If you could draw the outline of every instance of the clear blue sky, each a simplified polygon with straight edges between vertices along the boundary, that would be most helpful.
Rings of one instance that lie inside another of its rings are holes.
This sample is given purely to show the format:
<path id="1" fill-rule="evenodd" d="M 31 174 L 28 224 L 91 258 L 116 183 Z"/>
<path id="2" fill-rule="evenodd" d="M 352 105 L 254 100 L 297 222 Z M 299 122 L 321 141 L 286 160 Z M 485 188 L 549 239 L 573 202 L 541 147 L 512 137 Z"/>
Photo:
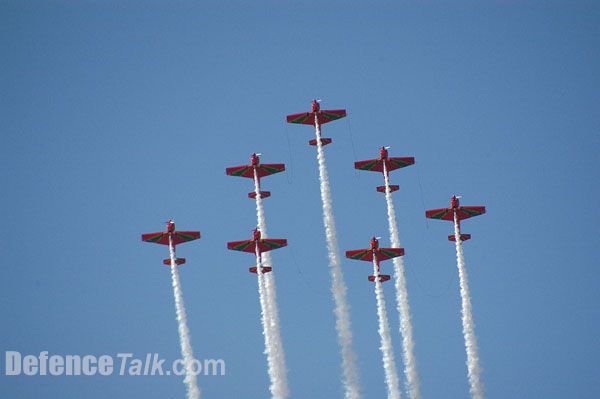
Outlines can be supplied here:
<path id="1" fill-rule="evenodd" d="M 600 294 L 598 289 L 600 102 L 600 6 L 591 1 L 389 2 L 227 2 L 3 2 L 0 6 L 0 115 L 1 253 L 0 351 L 15 350 L 27 354 L 103 354 L 156 352 L 170 360 L 180 356 L 169 271 L 161 263 L 167 248 L 140 243 L 140 233 L 161 230 L 166 219 L 174 216 L 179 228 L 202 230 L 203 239 L 180 247 L 178 253 L 189 260 L 180 270 L 195 356 L 226 360 L 226 377 L 199 377 L 205 398 L 267 398 L 268 386 L 255 277 L 247 272 L 253 257 L 227 251 L 225 241 L 246 238 L 256 221 L 253 202 L 246 198 L 252 181 L 225 176 L 224 167 L 245 163 L 253 150 L 263 152 L 263 162 L 286 162 L 287 172 L 263 180 L 272 197 L 264 202 L 270 236 L 288 238 L 290 246 L 273 253 L 281 320 L 292 398 L 341 398 L 340 373 L 322 221 L 315 150 L 305 143 L 313 134 L 311 127 L 285 125 L 284 115 L 308 110 L 311 98 L 323 98 L 323 108 L 347 108 L 348 118 L 324 126 L 324 135 L 335 139 L 326 149 L 341 250 L 366 246 L 371 235 L 388 236 L 384 197 L 373 188 L 381 183 L 380 175 L 354 172 L 352 161 L 376 156 L 379 145 L 392 145 L 391 154 L 416 156 L 417 165 L 393 173 L 392 182 L 401 186 L 394 196 L 406 267 L 423 398 L 468 398 L 454 246 L 446 240 L 451 224 L 424 220 L 424 209 L 445 206 L 453 193 L 464 195 L 463 204 L 487 205 L 488 214 L 465 222 L 462 229 L 474 237 L 464 245 L 485 385 L 488 398 L 596 398 L 600 396 Z M 184 397 L 185 389 L 179 377 L 6 377 L 1 359 L 0 396 L 27 398 Z M 368 282 L 369 264 L 343 261 L 364 398 L 385 397 L 373 286 Z M 400 361 L 400 338 L 392 284 L 385 287 L 398 365 Z"/>

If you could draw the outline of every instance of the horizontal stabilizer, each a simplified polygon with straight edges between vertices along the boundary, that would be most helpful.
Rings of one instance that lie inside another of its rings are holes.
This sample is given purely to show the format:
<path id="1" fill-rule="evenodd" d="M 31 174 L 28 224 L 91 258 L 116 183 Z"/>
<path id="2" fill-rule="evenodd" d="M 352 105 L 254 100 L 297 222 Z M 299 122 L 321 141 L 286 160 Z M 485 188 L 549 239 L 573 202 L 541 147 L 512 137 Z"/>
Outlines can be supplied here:
<path id="1" fill-rule="evenodd" d="M 390 280 L 390 275 L 381 274 L 378 276 L 380 282 L 384 282 Z M 368 278 L 369 281 L 374 282 L 375 282 L 376 278 L 376 276 L 374 275 L 369 275 Z"/>
<path id="2" fill-rule="evenodd" d="M 262 273 L 267 273 L 272 271 L 272 267 L 268 266 L 263 266 L 262 269 Z M 249 268 L 249 272 L 253 273 L 257 273 L 257 267 L 255 266 Z"/>
<path id="3" fill-rule="evenodd" d="M 393 192 L 399 190 L 399 185 L 389 185 L 390 191 L 391 192 Z M 379 186 L 376 188 L 378 192 L 385 193 L 386 191 L 386 187 L 384 186 Z"/>
<path id="4" fill-rule="evenodd" d="M 187 262 L 185 258 L 176 258 L 175 261 L 176 265 L 181 265 Z M 169 258 L 163 260 L 163 264 L 170 266 L 171 264 L 171 259 Z"/>
<path id="5" fill-rule="evenodd" d="M 332 139 L 330 138 L 321 138 L 321 145 L 324 146 L 328 144 L 332 143 Z M 309 145 L 314 146 L 318 145 L 316 139 L 312 139 L 310 140 L 309 141 Z"/>
<path id="6" fill-rule="evenodd" d="M 465 241 L 471 239 L 471 235 L 469 234 L 460 234 L 460 239 L 461 241 Z M 453 234 L 451 235 L 449 235 L 448 238 L 449 241 L 455 241 L 455 235 Z"/>
<path id="7" fill-rule="evenodd" d="M 261 198 L 265 198 L 270 197 L 271 193 L 268 191 L 260 191 Z M 248 193 L 248 197 L 254 199 L 256 198 L 256 192 L 254 191 Z"/>

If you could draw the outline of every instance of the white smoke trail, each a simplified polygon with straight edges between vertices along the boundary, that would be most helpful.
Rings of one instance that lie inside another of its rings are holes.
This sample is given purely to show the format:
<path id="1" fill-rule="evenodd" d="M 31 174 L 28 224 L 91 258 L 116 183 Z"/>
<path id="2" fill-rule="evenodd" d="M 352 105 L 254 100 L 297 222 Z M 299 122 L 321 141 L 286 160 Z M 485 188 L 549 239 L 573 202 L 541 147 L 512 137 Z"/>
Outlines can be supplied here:
<path id="1" fill-rule="evenodd" d="M 420 399 L 420 387 L 419 380 L 414 353 L 414 344 L 411 317 L 404 271 L 404 265 L 402 257 L 397 257 L 393 259 L 394 266 L 397 307 L 400 318 L 400 331 L 402 339 L 402 350 L 407 393 L 410 399 Z M 389 178 L 386 165 L 384 161 L 385 196 L 387 204 L 388 222 L 392 247 L 401 247 L 394 206 L 391 193 L 389 189 Z"/>
<path id="2" fill-rule="evenodd" d="M 467 356 L 468 377 L 470 386 L 470 392 L 473 399 L 483 399 L 483 387 L 480 378 L 480 371 L 477 340 L 475 335 L 468 282 L 468 278 L 463 255 L 462 244 L 462 240 L 460 240 L 460 233 L 456 211 L 454 217 L 455 243 L 456 247 L 457 265 L 459 274 L 461 298 L 462 302 L 462 316 L 463 332 Z"/>
<path id="3" fill-rule="evenodd" d="M 185 369 L 185 375 L 184 382 L 187 388 L 187 399 L 200 399 L 200 390 L 197 383 L 197 378 L 195 374 L 193 365 L 194 357 L 189 334 L 189 330 L 187 324 L 187 319 L 179 277 L 176 262 L 175 252 L 171 236 L 169 236 L 169 250 L 171 265 L 172 286 L 173 286 L 177 317 L 181 351 Z"/>
<path id="4" fill-rule="evenodd" d="M 336 329 L 341 352 L 342 360 L 343 381 L 346 399 L 360 399 L 360 392 L 356 362 L 356 356 L 352 347 L 352 336 L 350 316 L 346 296 L 346 286 L 344 281 L 339 257 L 336 231 L 331 199 L 329 182 L 323 147 L 321 141 L 321 136 L 318 122 L 315 115 L 316 134 L 320 184 L 320 189 L 322 200 L 323 214 L 332 284 L 331 288 L 335 304 Z"/>
<path id="5" fill-rule="evenodd" d="M 380 348 L 382 353 L 383 364 L 385 373 L 385 379 L 388 391 L 388 399 L 400 399 L 399 382 L 394 357 L 392 342 L 389 329 L 389 323 L 387 317 L 386 304 L 382 284 L 379 280 L 379 271 L 377 270 L 376 259 L 373 260 L 375 283 L 375 291 L 377 303 L 377 311 L 379 322 L 379 331 L 381 342 Z"/>
<path id="6" fill-rule="evenodd" d="M 279 399 L 284 399 L 288 397 L 289 393 L 287 378 L 287 371 L 284 350 L 280 332 L 275 280 L 274 279 L 273 270 L 268 274 L 263 275 L 257 268 L 257 274 L 260 273 L 259 278 L 259 288 L 261 278 L 264 285 L 265 302 L 264 309 L 266 318 L 264 327 L 265 328 L 265 353 L 267 354 L 269 366 L 269 374 L 271 381 L 271 385 L 270 389 L 273 397 Z M 266 224 L 260 191 L 258 178 L 255 170 L 254 174 L 256 201 L 256 207 L 258 226 L 263 237 L 267 238 Z M 272 266 L 270 255 L 268 252 L 263 254 L 266 264 Z"/>
<path id="7" fill-rule="evenodd" d="M 276 391 L 276 366 L 272 348 L 272 343 L 268 317 L 267 301 L 264 283 L 264 275 L 261 270 L 263 266 L 261 258 L 258 254 L 258 244 L 257 246 L 257 254 L 256 258 L 257 276 L 259 296 L 259 300 L 261 308 L 261 324 L 263 328 L 263 333 L 265 345 L 265 353 L 267 356 L 268 372 L 271 383 L 270 387 L 270 391 L 273 398 L 278 398 Z"/>

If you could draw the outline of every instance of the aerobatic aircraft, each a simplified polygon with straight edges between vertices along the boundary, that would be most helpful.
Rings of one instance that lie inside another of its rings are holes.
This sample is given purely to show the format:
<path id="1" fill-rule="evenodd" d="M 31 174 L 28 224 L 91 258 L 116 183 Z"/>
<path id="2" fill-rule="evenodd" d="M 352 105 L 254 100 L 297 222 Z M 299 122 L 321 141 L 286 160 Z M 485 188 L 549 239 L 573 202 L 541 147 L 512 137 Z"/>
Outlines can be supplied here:
<path id="1" fill-rule="evenodd" d="M 372 237 L 370 244 L 370 248 L 353 250 L 346 251 L 346 257 L 352 259 L 373 262 L 374 260 L 377 272 L 376 275 L 369 275 L 368 280 L 374 283 L 378 275 L 380 283 L 390 280 L 390 275 L 379 274 L 380 268 L 379 262 L 401 256 L 403 256 L 405 252 L 403 248 L 379 248 L 379 241 L 380 237 Z"/>
<path id="2" fill-rule="evenodd" d="M 450 208 L 443 208 L 428 210 L 426 212 L 426 217 L 428 218 L 445 220 L 454 222 L 455 221 L 457 225 L 460 238 L 461 241 L 465 241 L 471 238 L 471 234 L 460 234 L 460 221 L 465 219 L 483 214 L 486 212 L 485 206 L 461 206 L 459 200 L 460 196 L 452 195 L 450 203 Z M 457 237 L 453 234 L 448 236 L 448 241 L 455 241 Z"/>
<path id="3" fill-rule="evenodd" d="M 172 246 L 174 253 L 176 245 L 194 240 L 199 239 L 201 235 L 199 231 L 175 231 L 175 223 L 173 219 L 166 222 L 166 232 L 159 232 L 142 234 L 142 241 Z M 185 258 L 175 258 L 175 264 L 180 265 L 185 263 Z M 171 260 L 169 258 L 162 260 L 165 265 L 171 265 Z"/>
<path id="4" fill-rule="evenodd" d="M 285 164 L 261 164 L 259 156 L 262 154 L 254 152 L 251 156 L 249 165 L 243 165 L 226 168 L 226 174 L 232 176 L 239 176 L 254 179 L 256 174 L 256 178 L 261 198 L 267 198 L 272 194 L 268 191 L 260 191 L 260 178 L 277 173 L 281 172 L 285 170 Z M 247 194 L 249 198 L 255 198 L 257 192 L 253 191 Z"/>
<path id="5" fill-rule="evenodd" d="M 257 226 L 252 232 L 252 239 L 250 240 L 233 241 L 227 243 L 227 249 L 253 253 L 257 256 L 258 265 L 248 269 L 252 273 L 257 273 L 258 267 L 261 267 L 261 273 L 267 273 L 273 270 L 271 266 L 262 265 L 262 253 L 287 246 L 287 239 L 267 238 L 262 238 L 260 230 Z"/>
<path id="6" fill-rule="evenodd" d="M 380 147 L 380 155 L 378 159 L 372 159 L 355 162 L 355 169 L 380 172 L 387 175 L 389 182 L 389 172 L 401 168 L 412 165 L 415 163 L 414 157 L 389 157 L 388 152 L 389 146 Z M 389 185 L 390 192 L 398 191 L 399 187 L 398 185 Z M 380 192 L 385 193 L 385 185 L 377 187 L 377 191 Z M 383 169 L 385 164 L 385 170 Z"/>
<path id="7" fill-rule="evenodd" d="M 311 105 L 311 110 L 312 111 L 288 115 L 286 118 L 288 123 L 305 124 L 315 126 L 318 135 L 321 141 L 321 145 L 326 145 L 332 142 L 332 138 L 320 138 L 320 125 L 342 118 L 346 116 L 346 110 L 342 109 L 332 110 L 320 110 L 320 100 L 312 100 Z M 317 143 L 316 139 L 311 139 L 308 144 L 316 147 Z"/>

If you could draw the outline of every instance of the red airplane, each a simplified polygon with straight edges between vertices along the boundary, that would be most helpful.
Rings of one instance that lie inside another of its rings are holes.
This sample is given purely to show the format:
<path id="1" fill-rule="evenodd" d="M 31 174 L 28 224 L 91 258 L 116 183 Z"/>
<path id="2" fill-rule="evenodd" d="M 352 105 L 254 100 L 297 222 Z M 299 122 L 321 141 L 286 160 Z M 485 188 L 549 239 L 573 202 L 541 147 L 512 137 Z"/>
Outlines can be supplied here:
<path id="1" fill-rule="evenodd" d="M 390 275 L 379 274 L 380 268 L 379 262 L 400 256 L 403 256 L 405 252 L 403 248 L 380 248 L 378 241 L 379 237 L 372 237 L 370 244 L 370 248 L 366 249 L 350 250 L 346 251 L 346 257 L 351 259 L 374 262 L 375 261 L 377 271 L 376 275 L 369 275 L 367 280 L 375 282 L 377 276 L 379 277 L 378 281 L 383 282 L 390 280 Z"/>
<path id="2" fill-rule="evenodd" d="M 257 273 L 258 266 L 261 266 L 261 273 L 267 273 L 272 271 L 272 267 L 268 266 L 262 266 L 262 260 L 262 253 L 287 246 L 287 239 L 265 238 L 261 238 L 261 232 L 257 227 L 253 231 L 253 235 L 251 240 L 247 240 L 228 242 L 227 245 L 228 249 L 246 252 L 253 253 L 257 256 L 258 264 L 257 266 L 250 267 L 249 270 L 252 273 Z"/>
<path id="3" fill-rule="evenodd" d="M 315 127 L 318 132 L 318 136 L 320 137 L 320 125 L 342 118 L 346 116 L 346 110 L 342 109 L 334 110 L 321 110 L 320 107 L 319 100 L 312 100 L 311 105 L 311 111 L 295 114 L 288 115 L 286 118 L 288 123 L 306 124 L 315 126 Z M 321 142 L 321 145 L 326 145 L 332 142 L 332 138 L 320 138 Z M 309 145 L 317 146 L 316 138 L 309 141 Z"/>
<path id="4" fill-rule="evenodd" d="M 197 239 L 201 236 L 199 231 L 176 231 L 174 222 L 171 218 L 166 225 L 167 230 L 165 232 L 161 232 L 142 234 L 142 241 L 166 245 L 172 245 L 174 253 L 176 245 Z M 175 264 L 180 265 L 185 263 L 185 258 L 175 258 Z M 171 260 L 168 258 L 163 260 L 164 265 L 171 265 Z"/>
<path id="5" fill-rule="evenodd" d="M 458 226 L 459 235 L 461 241 L 465 241 L 471 238 L 471 234 L 460 234 L 460 220 L 484 214 L 486 210 L 484 206 L 461 206 L 459 202 L 460 196 L 452 195 L 450 203 L 450 208 L 444 208 L 434 209 L 426 211 L 426 217 L 428 218 L 446 220 L 454 222 L 456 217 L 456 222 Z M 448 241 L 455 241 L 457 237 L 453 234 L 448 236 Z"/>
<path id="6" fill-rule="evenodd" d="M 388 152 L 389 146 L 380 147 L 380 157 L 377 159 L 372 159 L 355 162 L 355 169 L 380 172 L 388 175 L 388 182 L 389 180 L 389 172 L 401 168 L 412 165 L 415 163 L 414 157 L 388 157 Z M 399 185 L 389 185 L 390 192 L 398 191 Z M 376 191 L 385 193 L 385 185 L 383 186 L 378 186 Z M 385 165 L 385 172 L 384 169 L 384 163 Z"/>
<path id="7" fill-rule="evenodd" d="M 254 179 L 256 173 L 256 177 L 261 198 L 267 198 L 272 194 L 268 191 L 260 191 L 260 178 L 277 173 L 281 172 L 285 170 L 285 164 L 261 164 L 259 156 L 262 154 L 254 152 L 251 156 L 249 165 L 245 165 L 230 167 L 226 168 L 226 175 L 239 176 Z M 257 192 L 253 191 L 247 194 L 249 198 L 255 198 Z"/>

